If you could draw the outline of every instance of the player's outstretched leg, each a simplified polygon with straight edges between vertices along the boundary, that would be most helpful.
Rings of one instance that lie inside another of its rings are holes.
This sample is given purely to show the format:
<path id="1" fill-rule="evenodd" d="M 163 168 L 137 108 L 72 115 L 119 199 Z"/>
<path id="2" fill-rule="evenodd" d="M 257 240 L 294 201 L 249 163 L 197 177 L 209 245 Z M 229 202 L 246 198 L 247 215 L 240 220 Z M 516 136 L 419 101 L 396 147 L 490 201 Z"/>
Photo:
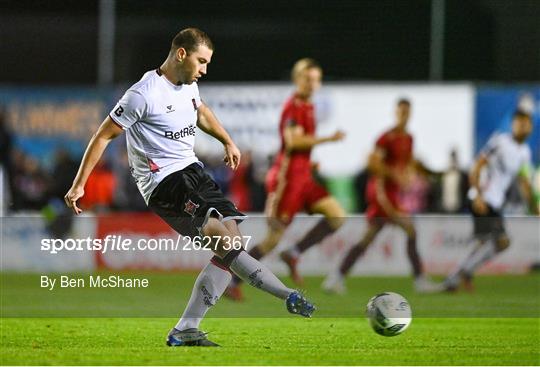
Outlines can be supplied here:
<path id="1" fill-rule="evenodd" d="M 271 252 L 278 243 L 282 236 L 285 228 L 281 223 L 270 223 L 270 228 L 264 240 L 259 244 L 250 249 L 248 253 L 255 259 L 259 260 L 264 257 L 267 253 Z M 233 273 L 233 277 L 225 292 L 226 297 L 234 301 L 243 301 L 243 296 L 241 288 L 242 279 Z M 225 225 L 228 229 L 236 235 L 241 236 L 236 223 L 230 222 L 226 222 Z"/>
<path id="2" fill-rule="evenodd" d="M 295 290 L 287 287 L 268 269 L 262 263 L 255 259 L 242 249 L 235 249 L 226 251 L 222 248 L 217 250 L 216 253 L 221 256 L 222 262 L 233 272 L 240 278 L 251 285 L 286 301 L 287 308 L 290 312 L 306 316 L 310 315 L 316 308 Z M 232 236 L 239 235 L 240 233 L 235 222 L 231 221 L 227 222 L 227 227 L 215 218 L 210 218 L 207 223 L 204 229 L 204 234 L 210 236 Z M 291 294 L 299 294 L 290 301 Z M 292 308 L 288 306 L 292 301 L 296 306 Z"/>
<path id="3" fill-rule="evenodd" d="M 474 290 L 472 281 L 475 271 L 492 258 L 498 253 L 504 251 L 509 246 L 510 242 L 506 234 L 498 236 L 495 240 L 479 241 L 470 253 L 458 267 L 444 282 L 445 290 L 451 292 L 456 291 L 461 280 L 465 289 L 470 292 Z"/>
<path id="4" fill-rule="evenodd" d="M 244 297 L 241 286 L 243 280 L 233 273 L 232 279 L 226 289 L 224 295 L 226 297 L 233 301 L 240 302 L 244 301 Z M 257 260 L 259 260 L 264 256 L 259 248 L 259 246 L 255 246 L 248 252 L 250 256 Z"/>
<path id="5" fill-rule="evenodd" d="M 182 317 L 174 328 L 169 332 L 166 342 L 168 346 L 217 346 L 217 344 L 208 340 L 205 333 L 198 329 L 199 324 L 209 308 L 217 302 L 231 280 L 229 269 L 243 280 L 256 287 L 284 300 L 288 311 L 309 318 L 316 308 L 297 291 L 287 287 L 271 272 L 259 262 L 242 249 L 225 250 L 224 243 L 218 241 L 214 250 L 216 254 L 210 263 L 200 273 L 195 283 L 190 299 Z M 241 236 L 235 221 L 229 221 L 226 226 L 216 218 L 209 218 L 202 232 L 207 236 L 216 236 L 231 238 Z"/>

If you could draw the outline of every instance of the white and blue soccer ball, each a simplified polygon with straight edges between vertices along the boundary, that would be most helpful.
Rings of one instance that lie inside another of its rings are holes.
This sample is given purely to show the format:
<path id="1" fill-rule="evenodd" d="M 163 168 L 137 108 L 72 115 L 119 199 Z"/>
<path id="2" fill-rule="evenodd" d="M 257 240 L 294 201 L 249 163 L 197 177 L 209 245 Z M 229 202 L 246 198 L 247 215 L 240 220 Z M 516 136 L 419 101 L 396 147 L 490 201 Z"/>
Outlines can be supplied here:
<path id="1" fill-rule="evenodd" d="M 404 297 L 399 294 L 391 292 L 385 292 L 372 297 L 367 304 L 366 314 L 370 324 L 374 331 L 379 334 L 385 336 L 392 336 L 399 335 L 407 329 L 411 323 L 412 319 L 412 311 L 409 303 Z"/>

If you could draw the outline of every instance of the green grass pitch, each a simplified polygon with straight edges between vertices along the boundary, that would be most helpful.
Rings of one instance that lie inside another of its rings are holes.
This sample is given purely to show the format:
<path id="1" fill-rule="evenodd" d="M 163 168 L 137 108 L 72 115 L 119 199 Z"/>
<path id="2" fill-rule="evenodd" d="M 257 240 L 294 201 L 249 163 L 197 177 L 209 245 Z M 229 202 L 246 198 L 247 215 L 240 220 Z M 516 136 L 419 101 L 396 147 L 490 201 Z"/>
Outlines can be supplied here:
<path id="1" fill-rule="evenodd" d="M 221 348 L 169 348 L 164 345 L 165 334 L 176 321 L 188 298 L 195 274 L 137 274 L 149 278 L 151 286 L 146 289 L 68 289 L 49 291 L 39 288 L 39 276 L 28 274 L 1 274 L 2 295 L 1 346 L 0 360 L 2 365 L 352 365 L 540 365 L 540 276 L 536 274 L 519 276 L 481 277 L 477 280 L 477 291 L 473 294 L 462 293 L 454 294 L 418 295 L 413 292 L 410 279 L 397 277 L 361 277 L 348 279 L 349 293 L 345 296 L 329 296 L 319 291 L 320 278 L 309 278 L 304 289 L 320 308 L 313 319 L 290 316 L 285 312 L 283 303 L 253 289 L 245 288 L 247 301 L 239 304 L 223 299 L 211 310 L 201 326 Z M 412 303 L 414 322 L 404 334 L 390 338 L 380 336 L 372 332 L 363 316 L 365 305 L 371 296 L 382 291 L 393 291 L 403 294 Z"/>

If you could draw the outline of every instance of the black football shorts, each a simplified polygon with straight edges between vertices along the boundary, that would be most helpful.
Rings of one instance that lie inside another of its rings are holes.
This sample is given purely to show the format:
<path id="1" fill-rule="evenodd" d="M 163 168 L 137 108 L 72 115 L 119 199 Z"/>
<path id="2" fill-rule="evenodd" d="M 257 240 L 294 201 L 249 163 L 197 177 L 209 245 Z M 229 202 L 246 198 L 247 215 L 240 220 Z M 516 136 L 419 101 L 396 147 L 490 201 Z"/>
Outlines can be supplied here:
<path id="1" fill-rule="evenodd" d="M 471 204 L 471 209 L 473 217 L 474 231 L 474 235 L 480 237 L 486 237 L 491 236 L 495 238 L 506 234 L 504 224 L 504 220 L 502 214 L 488 205 L 488 212 L 484 214 L 480 214 L 475 212 L 472 208 L 472 202 Z"/>
<path id="2" fill-rule="evenodd" d="M 194 163 L 181 170 L 174 172 L 163 179 L 153 191 L 148 203 L 149 207 L 172 227 L 176 231 L 183 236 L 190 237 L 201 236 L 201 229 L 206 223 L 209 217 L 215 217 L 222 221 L 235 220 L 239 223 L 246 218 L 245 214 L 238 211 L 234 204 L 226 198 L 216 183 L 203 169 L 200 164 Z"/>

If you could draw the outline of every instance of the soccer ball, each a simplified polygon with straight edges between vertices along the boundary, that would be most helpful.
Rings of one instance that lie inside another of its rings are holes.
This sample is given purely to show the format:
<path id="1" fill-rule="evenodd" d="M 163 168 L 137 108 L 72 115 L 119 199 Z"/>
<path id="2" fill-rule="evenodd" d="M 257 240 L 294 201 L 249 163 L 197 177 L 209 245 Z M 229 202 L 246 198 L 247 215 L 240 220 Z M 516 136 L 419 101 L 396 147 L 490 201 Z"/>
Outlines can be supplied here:
<path id="1" fill-rule="evenodd" d="M 379 334 L 385 336 L 392 336 L 399 335 L 408 328 L 412 320 L 412 312 L 408 301 L 402 296 L 396 293 L 390 292 L 385 292 L 372 297 L 367 304 L 366 314 L 370 324 L 374 331 Z"/>

